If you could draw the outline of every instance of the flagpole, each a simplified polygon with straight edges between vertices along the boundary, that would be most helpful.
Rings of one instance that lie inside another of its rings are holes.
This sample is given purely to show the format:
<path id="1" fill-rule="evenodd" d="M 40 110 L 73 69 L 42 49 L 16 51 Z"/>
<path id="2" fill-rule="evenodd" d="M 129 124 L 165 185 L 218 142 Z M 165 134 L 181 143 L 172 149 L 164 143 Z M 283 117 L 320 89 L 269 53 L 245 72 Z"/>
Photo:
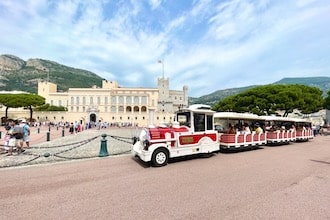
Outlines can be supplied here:
<path id="1" fill-rule="evenodd" d="M 162 64 L 162 77 L 164 80 L 164 59 L 160 60 L 157 62 Z"/>

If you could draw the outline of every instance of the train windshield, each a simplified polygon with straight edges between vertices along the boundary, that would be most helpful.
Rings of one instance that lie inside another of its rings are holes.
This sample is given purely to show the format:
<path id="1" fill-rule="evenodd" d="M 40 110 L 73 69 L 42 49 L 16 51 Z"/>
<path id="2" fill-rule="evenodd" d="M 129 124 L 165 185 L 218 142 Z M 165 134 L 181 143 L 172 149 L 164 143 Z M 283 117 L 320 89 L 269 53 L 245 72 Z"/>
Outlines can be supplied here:
<path id="1" fill-rule="evenodd" d="M 177 115 L 177 122 L 179 122 L 180 126 L 186 126 L 191 127 L 191 114 L 188 110 L 188 112 L 178 112 Z"/>

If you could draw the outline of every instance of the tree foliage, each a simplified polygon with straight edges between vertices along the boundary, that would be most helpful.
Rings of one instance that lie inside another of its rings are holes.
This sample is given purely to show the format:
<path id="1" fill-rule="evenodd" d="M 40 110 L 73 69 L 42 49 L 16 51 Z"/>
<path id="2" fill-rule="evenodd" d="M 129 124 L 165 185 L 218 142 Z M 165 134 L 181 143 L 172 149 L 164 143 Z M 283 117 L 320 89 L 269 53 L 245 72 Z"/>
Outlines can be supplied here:
<path id="1" fill-rule="evenodd" d="M 0 94 L 0 103 L 4 106 L 6 106 L 6 110 L 5 117 L 7 118 L 9 108 L 16 108 L 25 107 L 29 109 L 30 111 L 30 120 L 32 120 L 33 108 L 34 107 L 41 105 L 45 103 L 45 99 L 39 95 L 33 94 L 23 93 L 25 94 Z"/>
<path id="2" fill-rule="evenodd" d="M 283 116 L 286 116 L 295 109 L 300 110 L 304 115 L 318 111 L 323 108 L 324 101 L 322 97 L 322 92 L 319 88 L 302 85 L 267 85 L 265 86 L 258 86 L 233 96 L 228 97 L 218 102 L 213 108 L 215 111 L 224 111 L 247 112 L 254 113 L 260 115 L 266 115 L 275 114 L 279 110 L 285 111 Z"/>
<path id="3" fill-rule="evenodd" d="M 67 108 L 66 108 L 62 106 L 57 106 L 49 105 L 48 103 L 43 105 L 42 105 L 35 108 L 35 111 L 67 111 Z"/>

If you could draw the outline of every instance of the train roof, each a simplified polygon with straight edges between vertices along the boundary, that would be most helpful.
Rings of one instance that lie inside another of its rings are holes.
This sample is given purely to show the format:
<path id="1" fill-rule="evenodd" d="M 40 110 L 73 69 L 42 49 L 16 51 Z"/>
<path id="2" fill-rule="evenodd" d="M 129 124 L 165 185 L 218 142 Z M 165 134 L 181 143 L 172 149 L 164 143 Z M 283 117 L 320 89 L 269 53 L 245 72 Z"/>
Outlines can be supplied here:
<path id="1" fill-rule="evenodd" d="M 273 121 L 292 122 L 296 122 L 309 123 L 310 121 L 309 119 L 303 118 L 284 117 L 276 116 L 259 116 L 255 114 L 250 113 L 246 113 L 228 112 L 216 112 L 214 115 L 215 118 L 234 119 L 256 120 L 265 121 Z"/>
<path id="2" fill-rule="evenodd" d="M 192 105 L 187 108 L 183 108 L 178 111 L 178 112 L 187 111 L 195 112 L 208 113 L 212 113 L 212 114 L 216 111 L 211 110 L 211 106 L 203 104 L 195 104 L 193 105 Z"/>
<path id="3" fill-rule="evenodd" d="M 219 118 L 234 119 L 242 119 L 259 120 L 263 120 L 258 115 L 250 113 L 245 113 L 229 112 L 216 112 L 214 115 L 215 118 Z"/>
<path id="4" fill-rule="evenodd" d="M 309 122 L 311 121 L 305 118 L 298 118 L 288 117 L 272 116 L 260 116 L 263 120 L 270 121 L 278 121 L 295 122 Z"/>

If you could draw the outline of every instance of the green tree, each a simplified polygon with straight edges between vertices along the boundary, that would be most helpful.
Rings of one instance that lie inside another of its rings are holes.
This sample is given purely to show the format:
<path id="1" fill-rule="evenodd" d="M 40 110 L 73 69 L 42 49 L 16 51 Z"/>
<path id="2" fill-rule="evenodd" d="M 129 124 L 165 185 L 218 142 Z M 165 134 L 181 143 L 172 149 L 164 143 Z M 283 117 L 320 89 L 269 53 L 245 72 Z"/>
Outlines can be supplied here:
<path id="1" fill-rule="evenodd" d="M 276 111 L 280 110 L 284 111 L 283 116 L 286 116 L 295 109 L 299 109 L 302 113 L 307 114 L 318 111 L 323 108 L 323 103 L 322 92 L 319 88 L 302 85 L 268 85 L 264 86 L 258 86 L 233 96 L 228 97 L 218 102 L 213 108 L 215 111 L 224 111 L 247 112 L 254 113 L 260 115 L 268 115 L 276 113 Z"/>
<path id="2" fill-rule="evenodd" d="M 35 107 L 41 105 L 45 103 L 45 99 L 39 95 L 33 94 L 23 93 L 25 94 L 0 94 L 0 103 L 4 106 L 6 107 L 5 116 L 6 120 L 7 119 L 8 113 L 8 109 L 11 108 L 16 108 L 25 107 L 29 109 L 30 111 L 30 122 L 32 119 L 33 111 L 33 107 Z"/>
<path id="3" fill-rule="evenodd" d="M 37 111 L 67 111 L 67 108 L 62 106 L 57 106 L 49 105 L 48 103 L 43 105 L 42 105 L 35 108 L 34 110 Z"/>

